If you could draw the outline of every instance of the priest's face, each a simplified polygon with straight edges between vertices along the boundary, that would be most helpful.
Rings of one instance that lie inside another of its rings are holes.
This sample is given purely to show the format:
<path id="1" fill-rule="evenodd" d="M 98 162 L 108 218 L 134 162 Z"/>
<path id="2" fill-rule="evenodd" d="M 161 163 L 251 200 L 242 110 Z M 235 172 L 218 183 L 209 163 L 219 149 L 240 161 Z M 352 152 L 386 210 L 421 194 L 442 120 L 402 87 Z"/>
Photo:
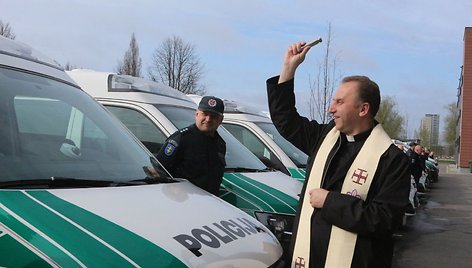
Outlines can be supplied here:
<path id="1" fill-rule="evenodd" d="M 334 96 L 331 104 L 329 108 L 329 111 L 332 115 L 335 122 L 336 129 L 343 133 L 347 135 L 355 135 L 360 133 L 358 130 L 360 120 L 361 120 L 360 114 L 362 109 L 362 103 L 359 99 L 358 94 L 358 82 L 354 81 L 342 83 L 337 90 Z"/>

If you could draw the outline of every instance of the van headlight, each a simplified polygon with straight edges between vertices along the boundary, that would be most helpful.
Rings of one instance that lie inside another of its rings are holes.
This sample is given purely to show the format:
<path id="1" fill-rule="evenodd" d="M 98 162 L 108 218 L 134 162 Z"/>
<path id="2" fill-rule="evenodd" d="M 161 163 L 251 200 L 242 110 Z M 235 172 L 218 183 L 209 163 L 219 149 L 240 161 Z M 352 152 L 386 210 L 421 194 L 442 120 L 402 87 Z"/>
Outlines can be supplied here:
<path id="1" fill-rule="evenodd" d="M 279 241 L 290 241 L 292 234 L 292 228 L 295 216 L 295 215 L 276 213 L 270 212 L 254 211 L 256 219 L 264 225 L 276 236 Z"/>

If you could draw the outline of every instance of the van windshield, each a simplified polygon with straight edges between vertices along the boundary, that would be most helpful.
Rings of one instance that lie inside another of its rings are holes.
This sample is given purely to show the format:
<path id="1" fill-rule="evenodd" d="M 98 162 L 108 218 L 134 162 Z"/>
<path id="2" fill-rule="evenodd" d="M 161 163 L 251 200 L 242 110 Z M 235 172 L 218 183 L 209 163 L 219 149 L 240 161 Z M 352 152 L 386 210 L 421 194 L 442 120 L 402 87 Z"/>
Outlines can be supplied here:
<path id="1" fill-rule="evenodd" d="M 224 128 L 221 125 L 218 129 L 218 134 L 222 137 L 226 144 L 226 169 L 239 169 L 258 170 L 262 170 L 267 168 L 262 162 Z M 161 105 L 155 105 L 179 130 L 195 123 L 195 109 L 181 107 Z"/>
<path id="2" fill-rule="evenodd" d="M 298 168 L 306 168 L 308 157 L 305 153 L 300 150 L 284 138 L 283 138 L 272 123 L 257 122 L 256 125 L 257 125 L 274 140 L 274 141 L 287 155 L 294 163 Z"/>
<path id="3" fill-rule="evenodd" d="M 64 179 L 78 181 L 94 181 L 126 182 L 145 179 L 151 176 L 165 178 L 170 177 L 125 128 L 100 105 L 82 91 L 70 85 L 47 77 L 5 68 L 0 69 L 0 183 L 26 181 Z"/>

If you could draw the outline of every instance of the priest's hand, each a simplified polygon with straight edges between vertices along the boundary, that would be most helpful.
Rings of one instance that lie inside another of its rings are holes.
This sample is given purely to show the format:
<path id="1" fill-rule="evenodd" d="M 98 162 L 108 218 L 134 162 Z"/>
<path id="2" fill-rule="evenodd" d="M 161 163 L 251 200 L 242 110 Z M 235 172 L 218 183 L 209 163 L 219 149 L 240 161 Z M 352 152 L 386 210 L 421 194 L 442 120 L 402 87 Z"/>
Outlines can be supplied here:
<path id="1" fill-rule="evenodd" d="M 311 46 L 307 46 L 302 48 L 307 42 L 298 42 L 289 46 L 285 54 L 281 72 L 279 77 L 278 84 L 285 82 L 294 78 L 295 72 L 299 65 L 303 62 L 308 51 L 310 50 Z"/>
<path id="2" fill-rule="evenodd" d="M 309 191 L 310 199 L 310 203 L 313 208 L 322 208 L 324 204 L 326 198 L 329 192 L 329 191 L 326 190 L 321 188 L 314 188 L 316 189 L 312 189 Z"/>

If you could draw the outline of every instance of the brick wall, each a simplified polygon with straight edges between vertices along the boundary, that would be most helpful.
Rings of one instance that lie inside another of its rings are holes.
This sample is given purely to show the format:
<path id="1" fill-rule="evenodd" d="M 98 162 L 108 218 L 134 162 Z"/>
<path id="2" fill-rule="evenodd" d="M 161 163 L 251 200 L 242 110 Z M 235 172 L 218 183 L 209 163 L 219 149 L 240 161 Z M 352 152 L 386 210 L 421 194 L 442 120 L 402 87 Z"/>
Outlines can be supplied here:
<path id="1" fill-rule="evenodd" d="M 460 134 L 461 138 L 460 140 L 459 163 L 459 167 L 469 167 L 468 162 L 472 160 L 472 27 L 466 27 L 464 35 L 464 52 L 463 75 L 463 80 L 461 110 Z"/>

